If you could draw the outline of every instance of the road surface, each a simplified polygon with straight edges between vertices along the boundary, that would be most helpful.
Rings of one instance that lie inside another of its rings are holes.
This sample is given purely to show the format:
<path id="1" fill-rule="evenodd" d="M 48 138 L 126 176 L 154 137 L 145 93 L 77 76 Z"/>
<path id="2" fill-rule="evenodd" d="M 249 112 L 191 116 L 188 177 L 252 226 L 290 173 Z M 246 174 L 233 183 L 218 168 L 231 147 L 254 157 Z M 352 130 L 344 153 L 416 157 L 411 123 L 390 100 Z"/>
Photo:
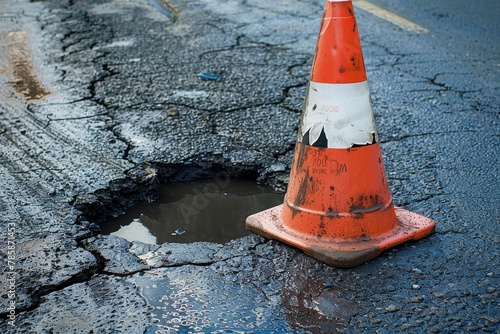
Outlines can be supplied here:
<path id="1" fill-rule="evenodd" d="M 395 204 L 436 220 L 436 233 L 420 241 L 403 244 L 358 267 L 347 269 L 328 267 L 287 246 L 255 236 L 236 239 L 224 245 L 209 243 L 151 245 L 99 234 L 96 223 L 144 199 L 155 200 L 159 183 L 208 178 L 224 173 L 232 178 L 252 178 L 281 191 L 285 190 L 324 1 L 205 0 L 196 2 L 143 0 L 77 1 L 0 1 L 0 163 L 1 251 L 6 265 L 1 273 L 2 330 L 6 333 L 150 333 L 199 331 L 345 333 L 499 332 L 499 230 L 498 156 L 499 138 L 499 5 L 492 0 L 479 4 L 463 1 L 356 1 L 355 6 L 371 94 L 389 185 Z M 217 74 L 214 81 L 200 78 L 199 73 Z"/>

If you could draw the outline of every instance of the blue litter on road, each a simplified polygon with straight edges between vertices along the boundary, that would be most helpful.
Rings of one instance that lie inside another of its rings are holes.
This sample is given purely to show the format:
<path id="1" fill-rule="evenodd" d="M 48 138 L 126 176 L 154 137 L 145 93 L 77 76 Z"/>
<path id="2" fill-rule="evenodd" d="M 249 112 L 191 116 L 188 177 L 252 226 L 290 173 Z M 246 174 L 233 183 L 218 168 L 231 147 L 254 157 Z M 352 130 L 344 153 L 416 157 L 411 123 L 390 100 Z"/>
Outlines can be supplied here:
<path id="1" fill-rule="evenodd" d="M 216 80 L 220 79 L 220 74 L 204 72 L 203 72 L 199 74 L 199 77 L 203 79 L 212 80 Z"/>

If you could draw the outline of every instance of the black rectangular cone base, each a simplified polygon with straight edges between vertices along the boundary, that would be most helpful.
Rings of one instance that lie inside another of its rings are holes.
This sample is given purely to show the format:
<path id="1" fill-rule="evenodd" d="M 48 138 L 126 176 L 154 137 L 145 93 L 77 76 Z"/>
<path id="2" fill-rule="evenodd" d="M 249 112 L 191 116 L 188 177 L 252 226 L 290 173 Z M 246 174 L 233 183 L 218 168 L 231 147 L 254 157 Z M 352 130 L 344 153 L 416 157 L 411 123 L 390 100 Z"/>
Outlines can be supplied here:
<path id="1" fill-rule="evenodd" d="M 282 220 L 282 210 L 283 204 L 247 217 L 246 228 L 250 231 L 269 239 L 274 239 L 300 249 L 310 256 L 331 266 L 343 268 L 354 267 L 374 258 L 387 249 L 410 240 L 416 240 L 424 237 L 434 232 L 435 224 L 433 220 L 406 210 L 396 207 L 395 211 L 398 223 L 395 228 L 382 236 L 368 240 L 364 238 L 359 240 L 351 239 L 336 241 L 326 241 L 322 239 L 298 234 L 286 227 Z"/>

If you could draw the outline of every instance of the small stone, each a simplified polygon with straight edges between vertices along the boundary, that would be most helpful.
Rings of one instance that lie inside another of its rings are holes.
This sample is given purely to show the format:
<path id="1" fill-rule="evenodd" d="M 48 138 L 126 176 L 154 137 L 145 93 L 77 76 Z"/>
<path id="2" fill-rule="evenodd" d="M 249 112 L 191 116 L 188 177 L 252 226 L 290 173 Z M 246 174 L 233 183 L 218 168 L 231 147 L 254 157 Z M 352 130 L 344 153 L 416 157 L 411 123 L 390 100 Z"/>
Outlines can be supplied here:
<path id="1" fill-rule="evenodd" d="M 421 296 L 415 296 L 411 298 L 412 302 L 421 302 L 425 299 Z"/>
<path id="2" fill-rule="evenodd" d="M 186 232 L 183 228 L 179 228 L 173 232 L 177 235 L 181 235 L 185 233 Z"/>
<path id="3" fill-rule="evenodd" d="M 384 309 L 388 312 L 395 312 L 399 310 L 399 308 L 393 304 L 392 304 L 388 306 Z"/>
<path id="4" fill-rule="evenodd" d="M 408 330 L 412 325 L 408 323 L 403 324 L 401 326 L 401 330 L 404 331 Z"/>
<path id="5" fill-rule="evenodd" d="M 417 284 L 413 284 L 412 287 L 413 290 L 420 290 L 421 288 L 421 286 Z"/>
<path id="6" fill-rule="evenodd" d="M 370 320 L 371 324 L 375 324 L 376 325 L 382 323 L 382 320 L 379 318 L 375 318 Z"/>
<path id="7" fill-rule="evenodd" d="M 286 169 L 286 165 L 280 162 L 278 162 L 273 164 L 272 164 L 269 169 L 272 172 L 276 172 L 285 171 Z"/>
<path id="8" fill-rule="evenodd" d="M 166 110 L 167 116 L 178 116 L 180 113 L 181 112 L 177 109 L 173 108 Z"/>
<path id="9" fill-rule="evenodd" d="M 323 284 L 323 288 L 326 289 L 331 289 L 335 287 L 336 286 L 332 283 L 328 282 L 324 282 Z"/>

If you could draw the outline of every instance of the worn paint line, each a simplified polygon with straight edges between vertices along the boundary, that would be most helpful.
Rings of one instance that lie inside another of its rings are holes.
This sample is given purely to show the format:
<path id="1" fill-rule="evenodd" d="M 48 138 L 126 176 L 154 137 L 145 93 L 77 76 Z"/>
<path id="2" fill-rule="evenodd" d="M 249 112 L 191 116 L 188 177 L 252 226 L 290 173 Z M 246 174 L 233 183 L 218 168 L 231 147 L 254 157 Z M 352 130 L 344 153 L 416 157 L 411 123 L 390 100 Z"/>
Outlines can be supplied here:
<path id="1" fill-rule="evenodd" d="M 429 30 L 417 24 L 410 21 L 391 12 L 379 7 L 364 0 L 353 0 L 353 4 L 357 7 L 376 16 L 393 24 L 407 31 L 419 33 L 428 33 Z"/>

